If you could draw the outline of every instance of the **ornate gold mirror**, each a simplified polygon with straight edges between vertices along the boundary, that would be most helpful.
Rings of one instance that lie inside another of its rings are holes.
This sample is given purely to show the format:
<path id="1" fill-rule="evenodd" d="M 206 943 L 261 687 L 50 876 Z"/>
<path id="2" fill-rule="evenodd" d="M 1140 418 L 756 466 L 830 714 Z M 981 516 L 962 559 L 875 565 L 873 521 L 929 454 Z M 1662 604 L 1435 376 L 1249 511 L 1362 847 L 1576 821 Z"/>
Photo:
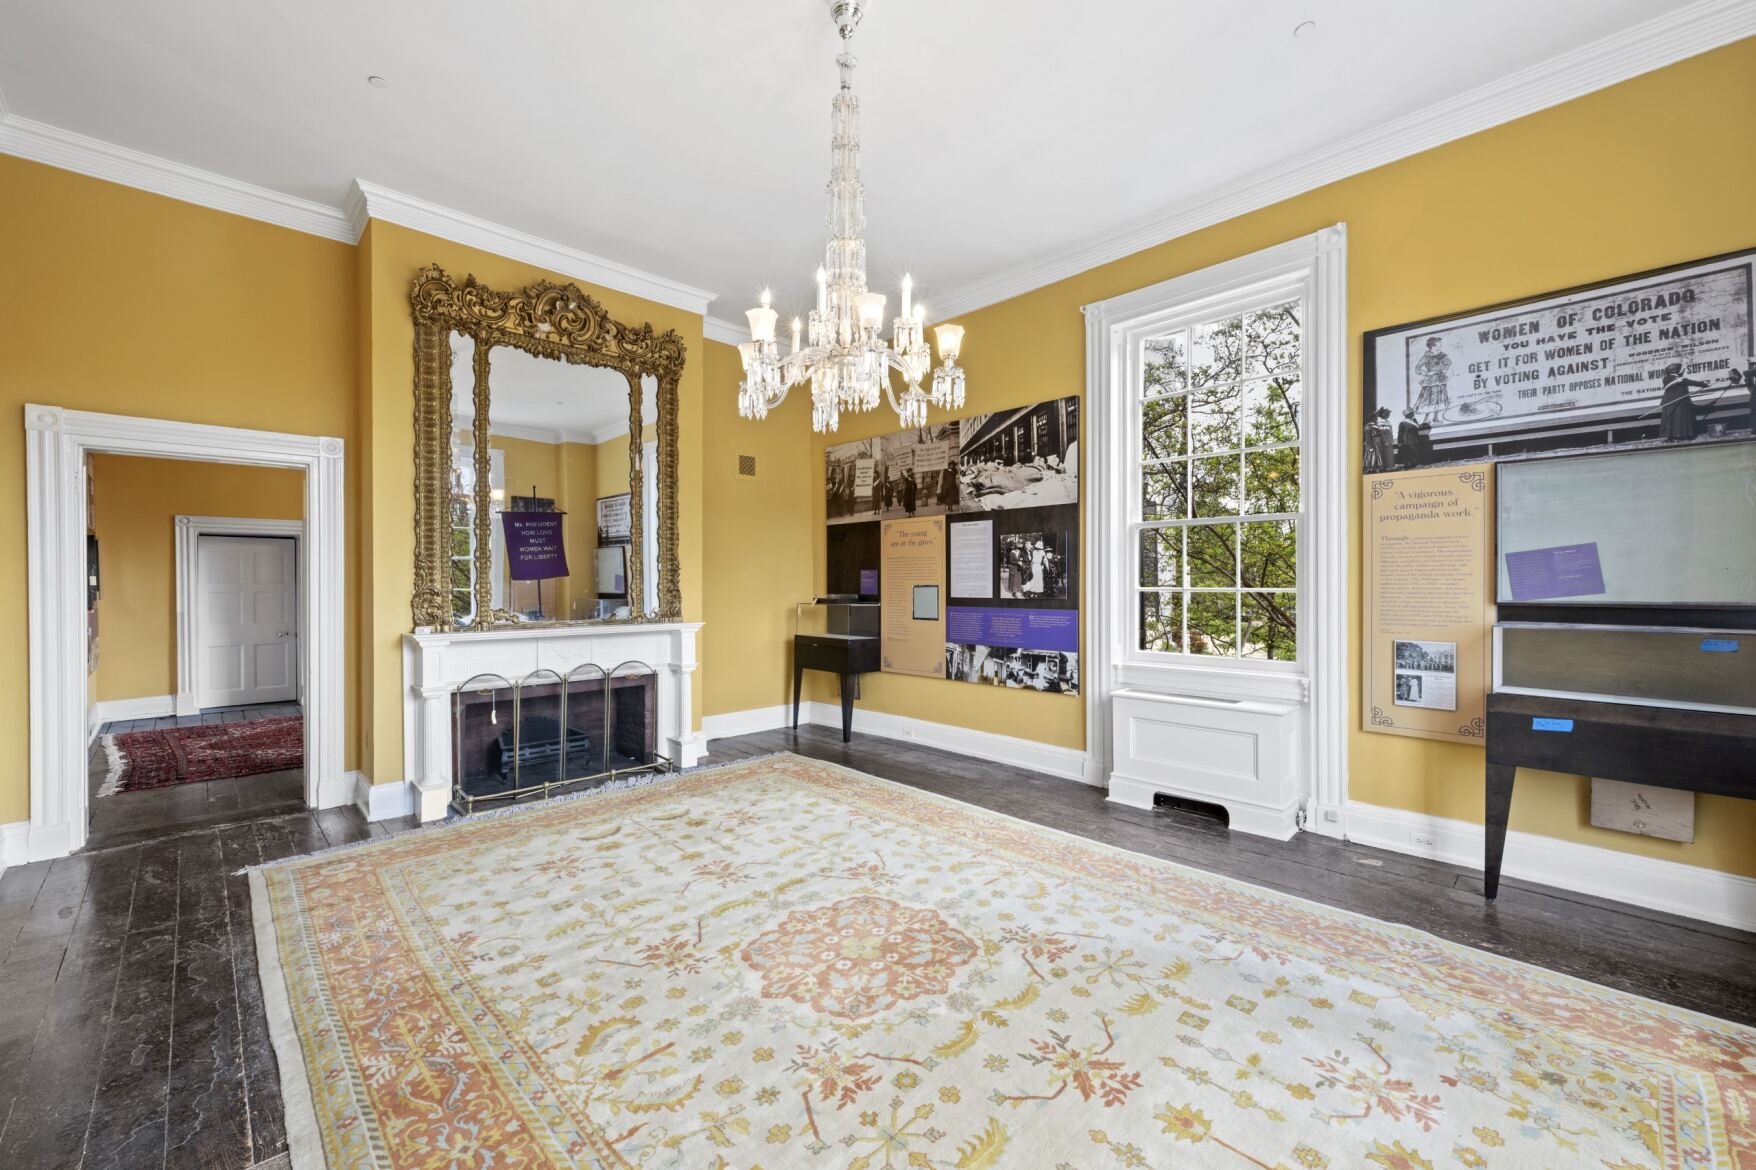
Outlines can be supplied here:
<path id="1" fill-rule="evenodd" d="M 679 334 L 615 322 L 595 300 L 574 285 L 536 283 L 517 293 L 501 293 L 468 278 L 459 283 L 434 265 L 417 274 L 411 295 L 415 335 L 415 575 L 412 610 L 415 627 L 448 630 L 591 621 L 676 621 L 681 615 L 677 549 L 677 394 L 686 351 Z"/>

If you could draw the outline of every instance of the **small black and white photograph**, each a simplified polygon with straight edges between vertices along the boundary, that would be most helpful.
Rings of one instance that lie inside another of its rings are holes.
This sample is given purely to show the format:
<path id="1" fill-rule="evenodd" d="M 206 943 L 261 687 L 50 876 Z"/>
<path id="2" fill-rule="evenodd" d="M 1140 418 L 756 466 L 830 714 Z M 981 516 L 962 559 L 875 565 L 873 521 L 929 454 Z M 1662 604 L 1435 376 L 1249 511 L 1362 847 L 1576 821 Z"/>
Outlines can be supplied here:
<path id="1" fill-rule="evenodd" d="M 1070 397 L 964 419 L 958 471 L 961 482 L 958 507 L 960 511 L 987 511 L 1072 503 L 1078 501 L 1078 397 Z"/>
<path id="2" fill-rule="evenodd" d="M 840 524 L 876 520 L 880 518 L 879 485 L 883 477 L 883 439 L 876 437 L 827 447 L 825 452 L 826 516 L 828 524 Z"/>
<path id="3" fill-rule="evenodd" d="M 1011 600 L 1063 599 L 1068 598 L 1068 570 L 1064 534 L 1049 531 L 1002 534 L 999 538 L 999 597 Z"/>
<path id="4" fill-rule="evenodd" d="M 1394 683 L 1394 701 L 1396 705 L 1452 711 L 1456 710 L 1456 644 L 1451 642 L 1412 640 L 1398 640 L 1393 643 Z"/>
<path id="5" fill-rule="evenodd" d="M 876 487 L 879 512 L 886 519 L 938 515 L 954 510 L 957 504 L 959 485 L 956 467 L 960 428 L 958 420 L 883 436 L 883 467 Z"/>
<path id="6" fill-rule="evenodd" d="M 948 643 L 946 649 L 946 678 L 961 681 L 1071 695 L 1078 694 L 1078 654 L 1069 652 Z"/>

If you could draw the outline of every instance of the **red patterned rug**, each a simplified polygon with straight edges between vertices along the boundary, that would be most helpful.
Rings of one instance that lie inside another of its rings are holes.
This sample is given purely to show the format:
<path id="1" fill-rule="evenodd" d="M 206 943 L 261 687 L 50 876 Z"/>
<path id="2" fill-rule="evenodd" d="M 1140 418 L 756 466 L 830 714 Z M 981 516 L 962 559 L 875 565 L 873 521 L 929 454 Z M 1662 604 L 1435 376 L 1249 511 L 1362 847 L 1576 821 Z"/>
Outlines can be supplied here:
<path id="1" fill-rule="evenodd" d="M 110 768 L 98 796 L 301 768 L 303 761 L 303 717 L 293 716 L 230 723 L 129 732 L 103 737 Z"/>

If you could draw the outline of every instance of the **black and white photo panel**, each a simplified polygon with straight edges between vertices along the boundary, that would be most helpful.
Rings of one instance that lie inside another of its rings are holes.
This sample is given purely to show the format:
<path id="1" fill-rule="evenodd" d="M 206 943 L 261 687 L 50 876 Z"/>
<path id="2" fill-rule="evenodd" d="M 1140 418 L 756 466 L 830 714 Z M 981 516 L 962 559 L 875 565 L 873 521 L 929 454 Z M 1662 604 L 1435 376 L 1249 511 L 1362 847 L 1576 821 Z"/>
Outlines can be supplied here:
<path id="1" fill-rule="evenodd" d="M 962 420 L 959 466 L 960 490 L 957 508 L 962 512 L 989 511 L 1077 503 L 1078 495 L 1079 398 L 1066 397 Z"/>

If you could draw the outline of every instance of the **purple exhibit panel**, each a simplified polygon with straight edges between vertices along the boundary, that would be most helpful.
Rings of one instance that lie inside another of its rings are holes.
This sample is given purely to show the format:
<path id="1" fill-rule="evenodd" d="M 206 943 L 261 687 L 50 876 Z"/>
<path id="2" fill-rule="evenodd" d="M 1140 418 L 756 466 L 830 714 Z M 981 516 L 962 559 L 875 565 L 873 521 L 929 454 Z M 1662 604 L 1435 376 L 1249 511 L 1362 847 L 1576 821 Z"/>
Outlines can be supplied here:
<path id="1" fill-rule="evenodd" d="M 1514 601 L 1523 602 L 1553 598 L 1597 595 L 1606 592 L 1597 543 L 1580 544 L 1505 553 L 1506 567 Z"/>
<path id="2" fill-rule="evenodd" d="M 948 643 L 1069 652 L 1078 651 L 1078 611 L 1069 609 L 1035 609 L 980 607 L 952 607 L 947 610 L 946 639 Z"/>

